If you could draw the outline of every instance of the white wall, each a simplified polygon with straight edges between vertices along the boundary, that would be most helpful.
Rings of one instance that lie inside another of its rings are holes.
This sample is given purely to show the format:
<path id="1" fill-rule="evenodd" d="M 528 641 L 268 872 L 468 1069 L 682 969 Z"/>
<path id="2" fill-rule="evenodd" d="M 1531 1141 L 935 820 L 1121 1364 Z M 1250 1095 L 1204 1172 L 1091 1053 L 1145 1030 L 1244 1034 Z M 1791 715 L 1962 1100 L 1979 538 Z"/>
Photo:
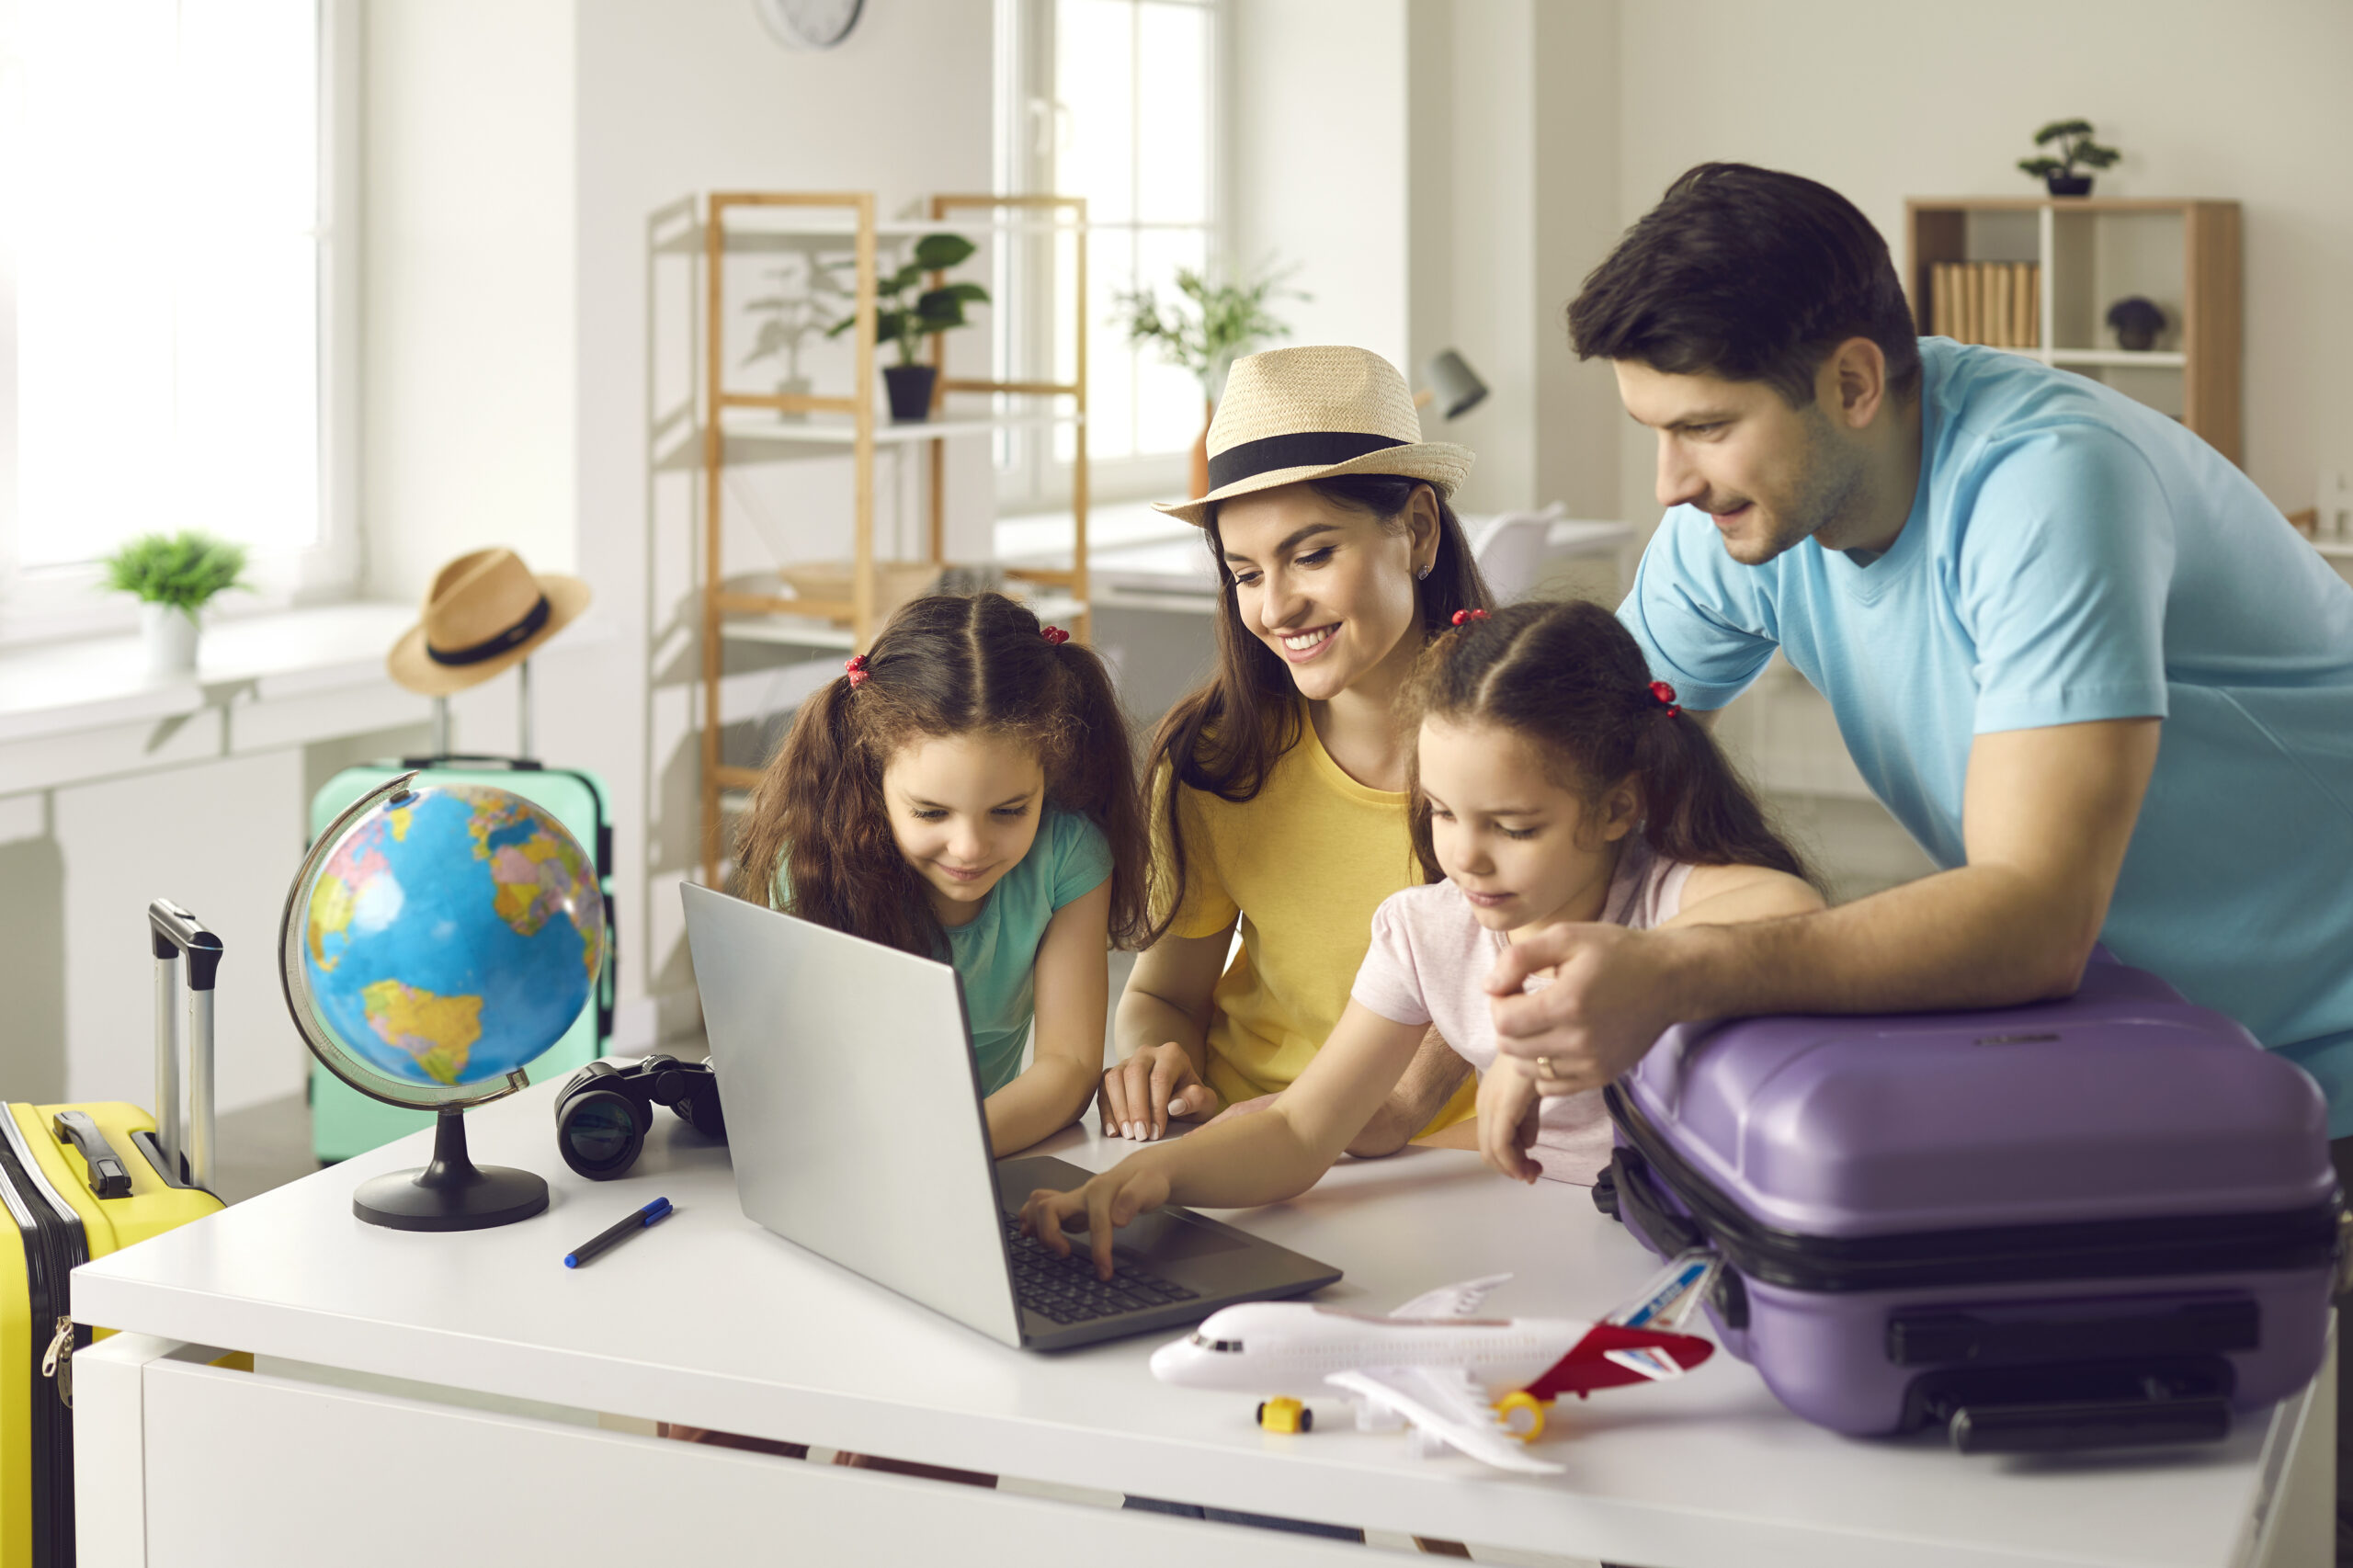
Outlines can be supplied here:
<path id="1" fill-rule="evenodd" d="M 490 544 L 510 545 L 540 570 L 571 571 L 574 561 L 575 319 L 574 0 L 374 0 L 365 6 L 362 529 L 368 544 L 369 590 L 377 597 L 420 599 L 437 567 L 449 557 Z"/>
<path id="2" fill-rule="evenodd" d="M 1470 511 L 1520 509 L 1561 499 L 1579 517 L 1616 516 L 1615 393 L 1606 369 L 1577 365 L 1569 351 L 1559 307 L 1617 230 L 1616 6 L 1609 0 L 1412 0 L 1409 10 L 1411 339 L 1415 367 L 1446 347 L 1460 350 L 1491 388 L 1486 402 L 1451 423 L 1426 410 L 1425 434 L 1472 447 L 1478 461 L 1458 501 Z"/>
<path id="3" fill-rule="evenodd" d="M 2243 203 L 2245 285 L 2245 469 L 2285 510 L 2311 505 L 2313 477 L 2324 464 L 2353 472 L 2353 379 L 2344 369 L 2353 338 L 2353 189 L 2344 162 L 2353 144 L 2353 8 L 2335 0 L 2254 0 L 2225 6 L 2197 0 L 1979 0 L 1962 14 L 1933 6 L 1856 6 L 1835 0 L 1645 0 L 1620 7 L 1620 221 L 1636 219 L 1683 169 L 1707 159 L 1732 159 L 1792 170 L 1827 183 L 1855 201 L 1901 252 L 1905 197 L 2035 192 L 2013 166 L 2044 121 L 2080 115 L 2126 157 L 2097 178 L 2100 194 L 2228 199 Z M 1631 428 L 1623 439 L 1622 485 L 1628 517 L 1654 522 L 1651 443 Z"/>
<path id="4" fill-rule="evenodd" d="M 1278 312 L 1294 329 L 1287 344 L 1352 344 L 1379 352 L 1408 373 L 1405 171 L 1407 155 L 1405 0 L 1230 0 L 1228 255 L 1237 267 L 1291 267 L 1290 281 L 1313 298 L 1281 301 Z"/>

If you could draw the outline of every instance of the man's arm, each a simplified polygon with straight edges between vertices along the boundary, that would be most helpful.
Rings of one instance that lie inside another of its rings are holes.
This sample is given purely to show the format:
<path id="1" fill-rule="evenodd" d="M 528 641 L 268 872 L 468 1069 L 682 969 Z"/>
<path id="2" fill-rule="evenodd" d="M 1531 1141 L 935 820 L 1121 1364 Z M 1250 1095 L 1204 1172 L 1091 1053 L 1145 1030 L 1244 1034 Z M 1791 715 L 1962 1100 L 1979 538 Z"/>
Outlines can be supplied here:
<path id="1" fill-rule="evenodd" d="M 1574 926 L 1509 949 L 1489 982 L 1501 1049 L 1518 1056 L 1550 1059 L 1556 1072 L 1541 1082 L 1547 1095 L 1602 1085 L 1631 1066 L 1668 1024 L 1694 1018 L 1792 1012 L 1866 1012 L 2001 1006 L 2071 993 L 2101 928 L 2158 750 L 2160 721 L 2144 717 L 1987 733 L 1972 742 L 1962 821 L 1969 863 L 1833 910 L 1758 924 L 1631 932 L 1607 926 Z M 1558 964 L 1556 983 L 1533 994 L 1518 994 L 1529 972 Z"/>

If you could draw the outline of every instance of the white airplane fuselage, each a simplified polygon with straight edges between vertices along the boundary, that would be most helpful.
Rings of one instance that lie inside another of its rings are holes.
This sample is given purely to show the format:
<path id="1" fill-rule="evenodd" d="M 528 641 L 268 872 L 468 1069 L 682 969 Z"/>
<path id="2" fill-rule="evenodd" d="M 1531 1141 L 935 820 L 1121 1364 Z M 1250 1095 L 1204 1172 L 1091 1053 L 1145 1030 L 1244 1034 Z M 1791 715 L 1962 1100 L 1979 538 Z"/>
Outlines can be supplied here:
<path id="1" fill-rule="evenodd" d="M 1330 1374 L 1370 1367 L 1421 1368 L 1466 1372 L 1495 1397 L 1529 1387 L 1565 1360 L 1595 1327 L 1586 1322 L 1558 1319 L 1373 1318 L 1310 1304 L 1257 1302 L 1226 1308 L 1206 1319 L 1194 1337 L 1163 1346 L 1150 1364 L 1156 1378 L 1177 1385 L 1256 1393 L 1302 1395 L 1321 1391 Z"/>

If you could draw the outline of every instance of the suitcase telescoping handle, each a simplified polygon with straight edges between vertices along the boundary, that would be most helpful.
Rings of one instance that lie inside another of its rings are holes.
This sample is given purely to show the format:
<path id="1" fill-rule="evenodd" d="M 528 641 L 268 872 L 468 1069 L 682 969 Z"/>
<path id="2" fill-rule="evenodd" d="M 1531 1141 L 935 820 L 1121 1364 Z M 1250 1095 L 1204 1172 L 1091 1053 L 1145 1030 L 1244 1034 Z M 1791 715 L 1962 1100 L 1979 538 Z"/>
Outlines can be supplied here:
<path id="1" fill-rule="evenodd" d="M 155 965 L 157 1147 L 165 1161 L 161 1173 L 166 1181 L 178 1182 L 185 1163 L 187 1185 L 210 1190 L 214 1142 L 215 987 L 223 944 L 190 913 L 168 900 L 157 898 L 147 908 Z M 184 1155 L 176 1028 L 179 960 L 184 952 L 188 961 L 188 1103 Z"/>

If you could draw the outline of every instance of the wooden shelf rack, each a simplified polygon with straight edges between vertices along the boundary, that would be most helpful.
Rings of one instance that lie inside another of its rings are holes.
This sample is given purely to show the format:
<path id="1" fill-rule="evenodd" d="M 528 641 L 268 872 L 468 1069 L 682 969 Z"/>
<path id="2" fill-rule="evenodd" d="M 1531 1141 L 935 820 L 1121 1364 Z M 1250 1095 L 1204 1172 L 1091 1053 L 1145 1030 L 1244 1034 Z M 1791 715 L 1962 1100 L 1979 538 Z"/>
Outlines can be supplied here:
<path id="1" fill-rule="evenodd" d="M 706 275 L 702 470 L 700 810 L 703 880 L 721 887 L 728 812 L 757 781 L 760 770 L 721 761 L 722 646 L 730 641 L 855 651 L 869 646 L 880 627 L 875 522 L 875 460 L 881 447 L 921 442 L 930 448 L 927 562 L 945 566 L 945 441 L 1040 424 L 1070 424 L 1075 439 L 1071 489 L 1074 542 L 1070 568 L 1009 570 L 1007 576 L 1055 592 L 1038 602 L 1041 612 L 1087 637 L 1087 506 L 1085 199 L 1061 196 L 943 195 L 930 199 L 931 222 L 878 222 L 872 192 L 733 192 L 710 193 L 703 229 Z M 931 335 L 930 362 L 939 369 L 929 422 L 895 424 L 879 418 L 876 324 L 881 242 L 944 230 L 977 235 L 1021 231 L 1074 234 L 1076 371 L 1071 381 L 949 378 L 944 371 L 944 334 Z M 855 392 L 840 395 L 733 392 L 724 384 L 728 215 L 756 210 L 789 218 L 761 231 L 844 238 L 854 245 Z M 723 585 L 722 494 L 729 444 L 768 441 L 847 445 L 853 461 L 853 565 L 849 597 L 836 601 L 732 591 Z M 949 394 L 1030 395 L 1048 400 L 1049 412 L 940 416 Z M 812 424 L 751 426 L 733 413 L 761 411 L 817 416 Z M 976 211 L 986 214 L 978 224 L 951 217 Z"/>

